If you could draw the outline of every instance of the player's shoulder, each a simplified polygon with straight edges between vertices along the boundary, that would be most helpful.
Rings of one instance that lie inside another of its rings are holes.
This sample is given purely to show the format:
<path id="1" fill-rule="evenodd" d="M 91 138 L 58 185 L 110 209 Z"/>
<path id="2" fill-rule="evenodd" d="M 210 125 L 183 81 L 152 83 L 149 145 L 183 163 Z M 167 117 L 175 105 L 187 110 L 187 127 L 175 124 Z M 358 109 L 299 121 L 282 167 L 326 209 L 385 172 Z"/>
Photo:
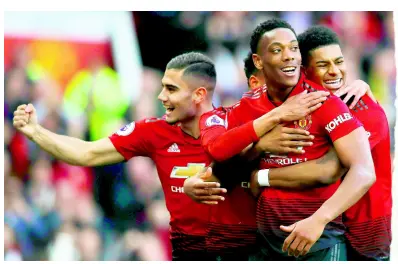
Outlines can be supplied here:
<path id="1" fill-rule="evenodd" d="M 384 109 L 376 102 L 366 94 L 364 96 L 360 98 L 360 99 L 357 103 L 353 108 L 352 110 L 354 113 L 361 112 L 370 112 L 384 114 Z"/>
<path id="2" fill-rule="evenodd" d="M 302 88 L 310 93 L 312 92 L 323 91 L 329 92 L 329 90 L 318 84 L 307 79 L 305 79 L 302 83 Z M 329 107 L 333 105 L 338 106 L 343 106 L 344 108 L 344 104 L 340 99 L 340 98 L 332 94 L 331 94 L 327 96 L 327 98 L 322 104 L 321 108 L 325 109 L 325 106 Z"/>
<path id="3" fill-rule="evenodd" d="M 166 124 L 168 124 L 167 123 L 164 116 L 160 117 L 154 117 L 144 118 L 138 121 L 135 122 L 138 124 L 140 124 L 146 126 L 162 126 Z"/>
<path id="4" fill-rule="evenodd" d="M 267 89 L 267 87 L 265 84 L 261 86 L 253 89 L 247 92 L 246 92 L 242 95 L 242 99 L 256 99 L 260 98 L 262 94 L 266 93 Z"/>
<path id="5" fill-rule="evenodd" d="M 249 105 L 253 103 L 253 101 L 255 101 L 261 99 L 264 94 L 266 94 L 267 90 L 267 86 L 265 84 L 261 86 L 253 89 L 243 94 L 241 99 L 237 102 L 231 106 L 226 109 L 228 114 L 231 110 L 233 110 L 241 105 Z"/>
<path id="6" fill-rule="evenodd" d="M 214 108 L 214 109 L 203 114 L 202 114 L 201 118 L 207 118 L 214 115 L 218 116 L 222 118 L 224 118 L 227 112 L 230 111 L 229 108 L 230 107 L 217 107 L 219 108 Z"/>
<path id="7" fill-rule="evenodd" d="M 126 136 L 131 135 L 133 131 L 138 132 L 144 130 L 149 130 L 155 126 L 161 126 L 165 123 L 167 124 L 162 118 L 150 117 L 152 118 L 147 118 L 135 121 L 133 121 L 125 125 L 115 132 L 114 135 L 122 136 Z"/>
<path id="8" fill-rule="evenodd" d="M 328 91 L 327 89 L 320 85 L 308 79 L 304 79 L 302 83 L 302 86 L 305 91 L 306 89 L 309 93 L 311 92 L 324 91 Z"/>
<path id="9" fill-rule="evenodd" d="M 166 130 L 170 130 L 170 131 L 178 129 L 178 124 L 170 124 L 166 122 L 166 120 L 165 116 L 161 116 L 163 117 L 153 117 L 145 118 L 135 122 L 136 124 L 137 129 L 141 130 L 142 131 L 148 131 L 148 133 L 162 133 Z"/>
<path id="10" fill-rule="evenodd" d="M 228 107 L 218 107 L 208 112 L 203 114 L 200 119 L 200 124 L 202 128 L 205 127 L 210 127 L 215 125 L 219 125 L 224 126 L 225 124 L 226 114 L 228 113 L 229 109 Z"/>

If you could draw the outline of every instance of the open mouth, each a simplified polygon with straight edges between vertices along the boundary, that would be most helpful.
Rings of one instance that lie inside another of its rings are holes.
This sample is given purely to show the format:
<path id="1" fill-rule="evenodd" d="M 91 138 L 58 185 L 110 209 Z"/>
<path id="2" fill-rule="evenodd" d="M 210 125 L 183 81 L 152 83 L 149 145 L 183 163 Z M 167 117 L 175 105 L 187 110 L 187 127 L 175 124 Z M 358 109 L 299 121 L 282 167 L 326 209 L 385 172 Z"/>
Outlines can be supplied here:
<path id="1" fill-rule="evenodd" d="M 166 110 L 166 114 L 168 115 L 173 112 L 175 108 L 171 107 L 168 107 L 164 106 Z"/>
<path id="2" fill-rule="evenodd" d="M 343 79 L 341 78 L 333 80 L 326 80 L 323 82 L 325 87 L 328 88 L 333 89 L 337 89 L 341 87 L 343 83 Z"/>
<path id="3" fill-rule="evenodd" d="M 289 76 L 291 76 L 295 75 L 295 74 L 297 67 L 295 66 L 288 66 L 281 69 L 281 71 L 285 74 Z"/>

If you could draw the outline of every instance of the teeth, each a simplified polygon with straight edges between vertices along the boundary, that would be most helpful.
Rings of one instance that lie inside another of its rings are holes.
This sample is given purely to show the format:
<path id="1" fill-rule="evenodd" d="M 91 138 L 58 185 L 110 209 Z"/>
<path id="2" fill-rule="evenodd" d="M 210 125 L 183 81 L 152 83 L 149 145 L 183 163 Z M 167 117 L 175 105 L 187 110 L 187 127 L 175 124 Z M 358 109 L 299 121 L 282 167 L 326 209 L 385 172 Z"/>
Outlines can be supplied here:
<path id="1" fill-rule="evenodd" d="M 339 80 L 327 81 L 324 83 L 331 84 L 335 84 L 339 83 L 341 79 L 337 79 Z"/>
<path id="2" fill-rule="evenodd" d="M 283 71 L 285 72 L 286 71 L 293 71 L 297 68 L 295 67 L 286 67 L 281 70 Z"/>

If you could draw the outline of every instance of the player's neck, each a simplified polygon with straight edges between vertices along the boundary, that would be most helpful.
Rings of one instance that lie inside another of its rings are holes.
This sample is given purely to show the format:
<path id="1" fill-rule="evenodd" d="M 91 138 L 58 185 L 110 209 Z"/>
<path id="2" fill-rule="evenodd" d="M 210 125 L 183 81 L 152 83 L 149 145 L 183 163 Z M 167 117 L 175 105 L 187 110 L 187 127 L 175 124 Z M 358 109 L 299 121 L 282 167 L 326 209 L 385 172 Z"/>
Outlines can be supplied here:
<path id="1" fill-rule="evenodd" d="M 193 137 L 193 138 L 198 139 L 200 136 L 200 131 L 199 122 L 201 115 L 214 109 L 211 102 L 207 102 L 198 106 L 198 108 L 196 114 L 192 119 L 182 122 L 181 123 L 181 129 L 186 133 Z"/>
<path id="2" fill-rule="evenodd" d="M 187 121 L 181 122 L 181 129 L 187 134 L 191 136 L 196 139 L 198 139 L 200 136 L 199 122 L 199 118 L 195 116 L 191 120 Z"/>
<path id="3" fill-rule="evenodd" d="M 277 103 L 281 103 L 285 101 L 290 93 L 294 87 L 286 88 L 280 89 L 282 88 L 275 88 L 275 86 L 267 86 L 267 92 L 269 99 L 273 102 Z"/>

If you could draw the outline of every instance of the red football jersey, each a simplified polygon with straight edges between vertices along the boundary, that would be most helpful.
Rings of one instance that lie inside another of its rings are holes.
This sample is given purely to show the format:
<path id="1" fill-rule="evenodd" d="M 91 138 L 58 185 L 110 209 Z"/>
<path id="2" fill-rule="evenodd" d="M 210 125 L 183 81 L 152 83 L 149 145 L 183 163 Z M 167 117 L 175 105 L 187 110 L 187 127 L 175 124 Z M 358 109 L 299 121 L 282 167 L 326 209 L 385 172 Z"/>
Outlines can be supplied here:
<path id="1" fill-rule="evenodd" d="M 208 156 L 204 152 L 199 139 L 195 139 L 182 131 L 178 125 L 170 125 L 162 119 L 156 118 L 152 118 L 129 124 L 111 136 L 109 138 L 119 153 L 127 160 L 135 156 L 146 156 L 151 158 L 155 163 L 165 196 L 166 205 L 171 217 L 170 222 L 170 236 L 174 251 L 188 251 L 205 250 L 207 230 L 210 213 L 210 206 L 202 204 L 196 203 L 183 192 L 183 185 L 186 178 L 194 175 L 210 163 Z"/>
<path id="2" fill-rule="evenodd" d="M 257 214 L 257 222 L 259 230 L 275 251 L 285 254 L 281 250 L 284 240 L 288 234 L 280 230 L 280 224 L 289 225 L 306 218 L 313 214 L 338 188 L 339 182 L 325 187 L 296 191 L 288 189 L 265 188 L 258 201 Z M 361 126 L 360 122 L 352 116 L 346 105 L 338 98 L 332 95 L 324 102 L 321 108 L 305 118 L 287 125 L 291 127 L 296 127 L 308 130 L 315 138 L 311 147 L 305 147 L 305 154 L 274 155 L 270 154 L 262 159 L 261 168 L 271 168 L 287 166 L 319 158 L 329 150 L 332 142 L 346 135 Z M 268 98 L 267 89 L 263 87 L 247 93 L 245 97 L 233 107 L 228 116 L 228 129 L 241 125 L 270 111 L 276 107 Z M 343 240 L 344 227 L 340 216 L 327 225 L 323 234 L 316 244 L 312 247 L 311 252 L 329 247 Z M 325 90 L 324 88 L 307 80 L 303 74 L 298 83 L 288 97 L 301 93 L 305 89 L 310 92 L 318 90 Z"/>
<path id="3" fill-rule="evenodd" d="M 212 207 L 212 211 L 210 220 L 208 240 L 209 244 L 209 249 L 213 251 L 218 251 L 226 253 L 237 253 L 240 251 L 248 251 L 255 248 L 257 227 L 255 218 L 256 204 L 256 199 L 251 193 L 248 182 L 241 182 L 240 185 L 235 187 L 225 195 L 225 201 L 221 202 L 216 206 Z M 204 145 L 205 150 L 208 150 L 211 142 L 220 135 L 226 132 L 226 114 L 230 109 L 221 107 L 202 115 L 200 122 L 202 144 Z M 239 148 L 250 144 L 252 135 L 246 137 L 241 137 L 239 142 L 234 146 L 229 145 L 228 148 Z M 225 152 L 220 150 L 220 156 L 223 160 L 228 155 L 226 147 L 222 141 L 219 147 L 225 146 Z M 217 145 L 213 147 L 219 148 Z"/>
<path id="4" fill-rule="evenodd" d="M 343 222 L 347 227 L 346 236 L 355 250 L 360 254 L 369 258 L 378 259 L 388 258 L 390 254 L 391 234 L 392 192 L 391 194 L 392 182 L 392 176 L 390 150 L 390 138 L 388 122 L 383 108 L 366 95 L 364 95 L 351 112 L 355 116 L 363 123 L 364 127 L 368 134 L 376 173 L 376 181 L 365 195 L 354 205 L 343 214 Z"/>

